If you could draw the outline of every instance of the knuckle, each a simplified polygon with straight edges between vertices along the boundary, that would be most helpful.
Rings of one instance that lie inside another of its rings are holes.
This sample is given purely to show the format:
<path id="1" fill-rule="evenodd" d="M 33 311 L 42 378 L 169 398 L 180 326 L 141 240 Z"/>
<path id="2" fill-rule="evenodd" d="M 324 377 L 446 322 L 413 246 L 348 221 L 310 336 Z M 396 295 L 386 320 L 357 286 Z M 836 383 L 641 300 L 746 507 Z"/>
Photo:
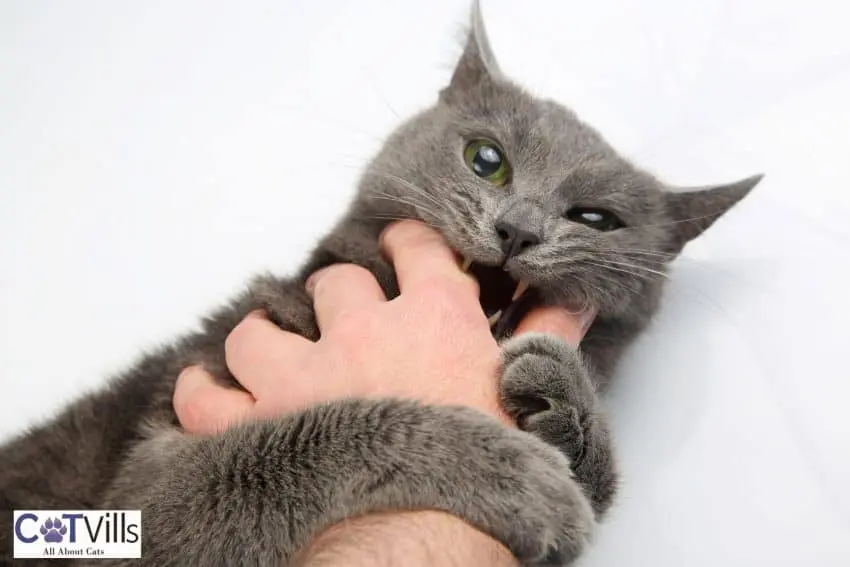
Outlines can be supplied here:
<path id="1" fill-rule="evenodd" d="M 334 315 L 334 320 L 331 328 L 328 333 L 335 340 L 345 345 L 349 345 L 359 340 L 361 340 L 365 330 L 369 325 L 369 314 L 363 310 L 355 309 L 345 309 Z"/>
<path id="2" fill-rule="evenodd" d="M 224 349 L 226 357 L 231 356 L 240 350 L 245 343 L 249 340 L 250 336 L 253 332 L 256 320 L 247 317 L 237 324 L 225 339 Z"/>
<path id="3" fill-rule="evenodd" d="M 423 289 L 420 306 L 424 316 L 433 321 L 439 321 L 441 328 L 447 326 L 454 332 L 464 332 L 472 329 L 480 317 L 477 301 L 468 292 L 461 287 L 453 286 L 435 286 Z"/>
<path id="4" fill-rule="evenodd" d="M 322 270 L 321 276 L 317 279 L 315 290 L 317 294 L 337 284 L 340 280 L 345 278 L 345 275 L 350 267 L 350 264 L 334 264 Z"/>
<path id="5" fill-rule="evenodd" d="M 342 287 L 348 288 L 368 279 L 374 279 L 374 276 L 364 267 L 354 264 L 339 264 L 328 267 L 316 283 L 314 293 L 317 297 L 331 289 Z"/>
<path id="6" fill-rule="evenodd" d="M 441 296 L 452 301 L 468 301 L 471 287 L 471 283 L 466 276 L 461 277 L 453 275 L 440 274 L 428 277 L 424 279 L 421 286 L 423 290 L 429 297 Z"/>
<path id="7" fill-rule="evenodd" d="M 477 304 L 478 290 L 477 282 L 464 275 L 457 277 L 452 276 L 448 277 L 444 276 L 429 278 L 422 287 L 424 296 L 426 300 L 447 309 L 458 311 L 463 310 L 469 305 Z"/>
<path id="8" fill-rule="evenodd" d="M 421 302 L 427 307 L 435 311 L 443 311 L 448 309 L 453 303 L 453 294 L 452 290 L 446 287 L 444 278 L 430 278 L 423 283 L 419 296 Z"/>
<path id="9" fill-rule="evenodd" d="M 359 316 L 357 312 L 350 309 L 343 309 L 334 315 L 333 329 L 338 333 L 344 334 L 348 333 L 352 329 L 357 327 L 357 320 Z"/>

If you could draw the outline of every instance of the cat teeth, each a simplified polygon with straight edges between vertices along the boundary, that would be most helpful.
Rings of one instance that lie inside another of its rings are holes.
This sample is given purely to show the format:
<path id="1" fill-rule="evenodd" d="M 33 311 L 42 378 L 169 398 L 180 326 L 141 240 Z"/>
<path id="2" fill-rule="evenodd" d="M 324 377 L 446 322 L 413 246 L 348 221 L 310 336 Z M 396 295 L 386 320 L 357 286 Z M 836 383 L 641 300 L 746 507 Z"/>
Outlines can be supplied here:
<path id="1" fill-rule="evenodd" d="M 517 286 L 515 291 L 511 299 L 511 302 L 515 301 L 521 297 L 529 288 L 528 282 L 521 280 Z"/>
<path id="2" fill-rule="evenodd" d="M 472 260 L 468 258 L 464 257 L 464 258 L 463 262 L 461 266 L 461 270 L 464 272 L 468 272 L 469 269 L 472 263 Z"/>
<path id="3" fill-rule="evenodd" d="M 502 310 L 499 310 L 488 318 L 489 326 L 492 327 L 497 323 L 500 318 L 502 314 Z"/>

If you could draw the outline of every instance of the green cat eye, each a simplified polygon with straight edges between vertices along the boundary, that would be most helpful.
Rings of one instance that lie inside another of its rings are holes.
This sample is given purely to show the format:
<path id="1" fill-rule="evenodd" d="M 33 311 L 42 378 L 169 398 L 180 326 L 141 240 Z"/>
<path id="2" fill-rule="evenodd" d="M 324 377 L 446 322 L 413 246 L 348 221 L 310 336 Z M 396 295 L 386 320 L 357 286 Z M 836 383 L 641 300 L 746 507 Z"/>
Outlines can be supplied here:
<path id="1" fill-rule="evenodd" d="M 464 158 L 467 165 L 477 176 L 499 186 L 505 185 L 508 181 L 510 176 L 510 167 L 500 148 L 488 140 L 474 140 L 467 145 L 464 151 Z"/>

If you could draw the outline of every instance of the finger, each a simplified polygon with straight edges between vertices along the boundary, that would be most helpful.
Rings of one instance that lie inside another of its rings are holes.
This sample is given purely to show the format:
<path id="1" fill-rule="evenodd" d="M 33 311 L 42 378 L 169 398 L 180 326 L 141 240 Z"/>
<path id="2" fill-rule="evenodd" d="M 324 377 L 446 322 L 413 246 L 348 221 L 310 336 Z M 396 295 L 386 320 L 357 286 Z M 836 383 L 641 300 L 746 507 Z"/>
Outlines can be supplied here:
<path id="1" fill-rule="evenodd" d="M 439 233 L 420 222 L 407 220 L 389 226 L 381 235 L 381 247 L 395 267 L 401 291 L 405 292 L 420 286 L 433 286 L 435 282 L 444 281 L 462 286 L 477 297 L 479 292 L 478 284 L 473 277 L 461 271 L 455 254 Z"/>
<path id="2" fill-rule="evenodd" d="M 574 313 L 562 307 L 554 306 L 545 306 L 534 309 L 522 319 L 515 332 L 517 335 L 530 332 L 544 332 L 557 334 L 573 345 L 579 345 L 595 316 L 595 309 L 586 309 L 580 312 Z"/>
<path id="3" fill-rule="evenodd" d="M 210 374 L 199 366 L 186 368 L 178 377 L 173 398 L 174 409 L 182 426 L 191 434 L 215 434 L 224 430 L 229 426 L 242 421 L 250 417 L 255 403 L 254 398 L 248 393 L 219 385 Z"/>
<path id="4" fill-rule="evenodd" d="M 300 335 L 283 331 L 260 313 L 251 313 L 233 329 L 225 341 L 225 358 L 228 368 L 242 386 L 257 398 L 269 388 L 280 382 L 282 376 L 287 372 L 291 372 L 306 349 L 314 344 Z"/>
<path id="5" fill-rule="evenodd" d="M 353 309 L 366 307 L 386 301 L 386 296 L 373 274 L 364 268 L 353 264 L 338 264 L 322 269 L 308 279 L 307 289 L 313 298 L 317 321 L 320 331 L 325 332 L 332 326 L 339 315 Z"/>

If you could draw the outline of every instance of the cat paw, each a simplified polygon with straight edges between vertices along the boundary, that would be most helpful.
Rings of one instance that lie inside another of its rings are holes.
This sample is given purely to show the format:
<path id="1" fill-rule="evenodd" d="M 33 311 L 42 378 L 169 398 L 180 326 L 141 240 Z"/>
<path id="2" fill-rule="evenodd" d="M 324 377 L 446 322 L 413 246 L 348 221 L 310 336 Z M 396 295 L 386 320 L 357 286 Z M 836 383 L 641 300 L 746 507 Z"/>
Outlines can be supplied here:
<path id="1" fill-rule="evenodd" d="M 593 407 L 593 389 L 577 351 L 556 335 L 537 333 L 530 333 L 511 340 L 503 345 L 500 390 L 503 405 L 509 415 L 514 418 L 521 429 L 538 434 L 547 442 L 560 446 L 569 438 L 565 453 L 574 460 L 582 444 L 584 415 Z"/>
<path id="2" fill-rule="evenodd" d="M 613 454 L 611 437 L 592 383 L 578 351 L 556 335 L 544 334 L 527 334 L 511 340 L 503 345 L 500 391 L 502 405 L 522 430 L 533 434 L 547 443 L 556 447 L 569 459 L 572 469 L 591 502 L 598 517 L 605 513 L 612 504 L 617 489 L 618 475 Z"/>
<path id="3" fill-rule="evenodd" d="M 297 333 L 311 340 L 318 340 L 319 332 L 315 319 L 312 300 L 307 293 L 302 282 L 292 279 L 283 279 L 269 275 L 255 277 L 250 286 L 248 299 L 251 310 L 262 310 L 270 320 L 284 330 Z"/>

